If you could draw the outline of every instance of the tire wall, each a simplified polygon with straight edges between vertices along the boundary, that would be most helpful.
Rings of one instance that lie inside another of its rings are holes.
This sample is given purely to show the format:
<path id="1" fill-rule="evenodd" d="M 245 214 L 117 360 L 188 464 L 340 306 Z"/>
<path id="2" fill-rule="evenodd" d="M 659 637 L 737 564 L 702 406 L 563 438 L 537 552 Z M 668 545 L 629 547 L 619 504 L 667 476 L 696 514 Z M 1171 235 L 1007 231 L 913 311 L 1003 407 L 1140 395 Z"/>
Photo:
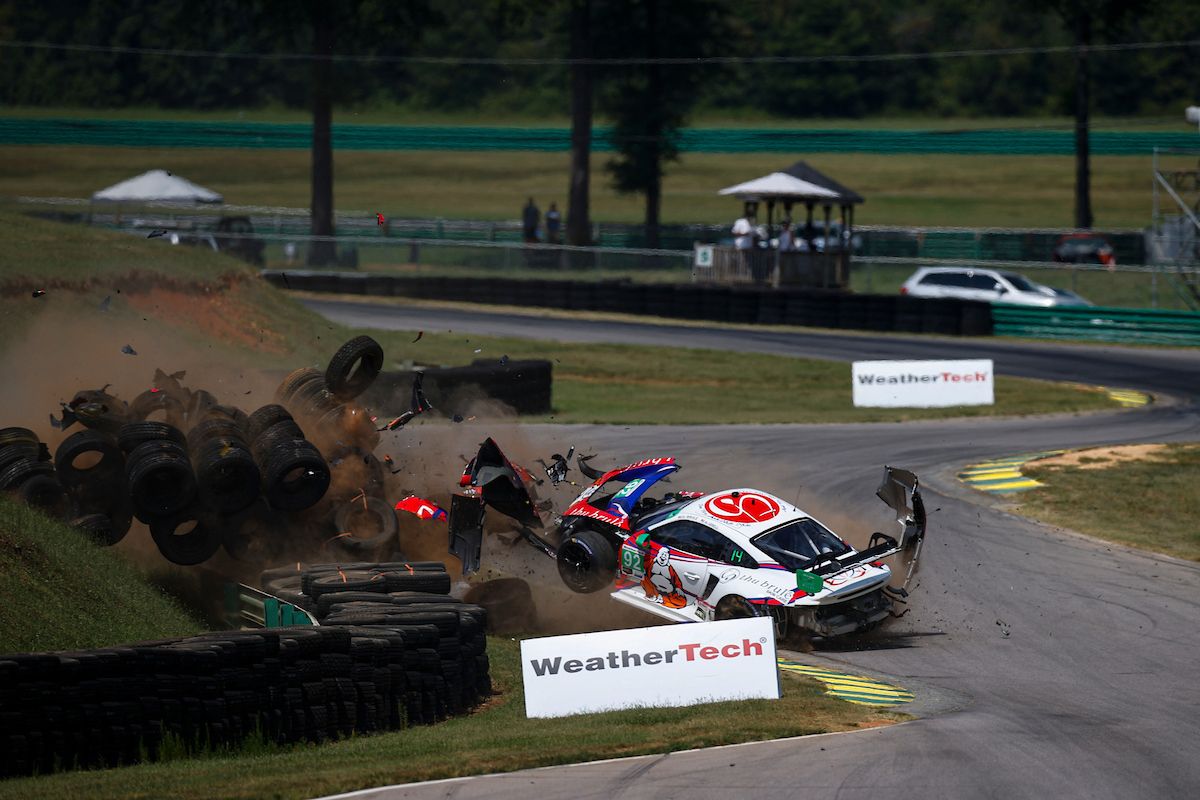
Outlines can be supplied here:
<path id="1" fill-rule="evenodd" d="M 817 290 L 690 284 L 643 284 L 621 281 L 522 280 L 498 278 L 451 278 L 432 276 L 398 276 L 374 274 L 268 270 L 261 273 L 264 279 L 280 288 L 331 293 L 462 301 L 491 304 L 624 313 L 694 320 L 766 324 L 783 324 L 825 328 L 972 336 L 993 335 L 991 307 L 988 303 L 965 300 L 918 298 L 895 295 L 866 295 Z"/>
<path id="2" fill-rule="evenodd" d="M 449 638 L 428 622 L 455 614 L 411 616 L 412 625 L 398 616 L 396 625 L 330 625 L 219 632 L 190 638 L 86 651 L 0 656 L 0 777 L 46 773 L 62 769 L 108 767 L 157 759 L 166 739 L 190 752 L 239 745 L 252 736 L 278 743 L 321 742 L 436 722 L 470 710 L 492 691 L 482 625 Z"/>

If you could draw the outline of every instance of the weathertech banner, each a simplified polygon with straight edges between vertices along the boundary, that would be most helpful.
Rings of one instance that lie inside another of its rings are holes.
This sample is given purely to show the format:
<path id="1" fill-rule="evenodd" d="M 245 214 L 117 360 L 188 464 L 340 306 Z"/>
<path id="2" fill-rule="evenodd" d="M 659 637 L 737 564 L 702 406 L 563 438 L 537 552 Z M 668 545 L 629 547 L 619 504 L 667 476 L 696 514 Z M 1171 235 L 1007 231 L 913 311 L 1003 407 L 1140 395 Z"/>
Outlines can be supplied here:
<path id="1" fill-rule="evenodd" d="M 530 639 L 521 642 L 521 652 L 527 717 L 554 717 L 638 707 L 686 706 L 712 702 L 754 698 L 779 699 L 780 690 L 772 622 L 769 616 L 716 622 L 687 624 Z"/>
<path id="2" fill-rule="evenodd" d="M 989 359 L 972 360 L 930 361 L 862 361 L 852 363 L 853 403 L 855 407 L 897 407 L 920 408 L 994 404 L 994 382 L 993 361 Z"/>

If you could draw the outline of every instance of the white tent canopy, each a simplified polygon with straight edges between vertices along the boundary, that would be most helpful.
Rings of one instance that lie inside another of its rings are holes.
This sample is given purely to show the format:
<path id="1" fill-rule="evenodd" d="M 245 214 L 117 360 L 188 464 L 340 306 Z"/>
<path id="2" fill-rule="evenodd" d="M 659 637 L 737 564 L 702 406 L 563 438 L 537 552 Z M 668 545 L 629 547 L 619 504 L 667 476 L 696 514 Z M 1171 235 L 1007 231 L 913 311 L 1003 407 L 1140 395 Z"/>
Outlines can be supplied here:
<path id="1" fill-rule="evenodd" d="M 123 202 L 131 203 L 144 202 L 213 203 L 223 203 L 224 199 L 222 195 L 161 169 L 155 169 L 96 192 L 92 196 L 92 201 Z"/>
<path id="2" fill-rule="evenodd" d="M 786 199 L 796 200 L 833 201 L 841 198 L 838 193 L 826 188 L 782 172 L 775 172 L 766 176 L 719 190 L 719 195 L 734 195 L 743 200 Z"/>

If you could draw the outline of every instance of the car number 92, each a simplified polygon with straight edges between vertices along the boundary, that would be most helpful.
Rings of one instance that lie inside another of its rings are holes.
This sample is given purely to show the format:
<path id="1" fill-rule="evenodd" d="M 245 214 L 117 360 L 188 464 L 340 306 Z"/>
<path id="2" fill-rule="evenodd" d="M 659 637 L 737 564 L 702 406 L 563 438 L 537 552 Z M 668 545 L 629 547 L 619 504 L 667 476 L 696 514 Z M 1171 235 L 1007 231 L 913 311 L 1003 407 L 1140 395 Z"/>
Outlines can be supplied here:
<path id="1" fill-rule="evenodd" d="M 627 547 L 623 547 L 621 551 L 621 567 L 623 572 L 637 577 L 641 577 L 645 571 L 643 555 L 635 549 Z"/>

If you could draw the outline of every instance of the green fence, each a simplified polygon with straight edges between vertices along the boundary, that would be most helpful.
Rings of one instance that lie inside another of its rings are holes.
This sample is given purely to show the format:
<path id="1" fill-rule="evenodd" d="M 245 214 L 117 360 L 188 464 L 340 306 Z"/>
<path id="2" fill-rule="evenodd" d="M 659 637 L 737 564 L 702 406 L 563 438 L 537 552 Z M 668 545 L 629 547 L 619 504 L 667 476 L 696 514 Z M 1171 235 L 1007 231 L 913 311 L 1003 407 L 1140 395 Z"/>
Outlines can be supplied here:
<path id="1" fill-rule="evenodd" d="M 680 149 L 685 152 L 732 153 L 820 153 L 1071 155 L 1074 151 L 1073 132 L 1057 130 L 972 130 L 964 131 L 852 129 L 736 129 L 692 128 L 680 133 Z M 133 120 L 0 118 L 0 144 L 86 145 L 90 146 L 306 149 L 311 146 L 311 125 L 300 123 L 257 123 Z M 461 126 L 339 125 L 333 125 L 333 145 L 340 150 L 568 151 L 571 132 L 566 128 L 534 128 Z M 1195 147 L 1195 132 L 1096 131 L 1089 135 L 1093 155 L 1148 155 L 1156 148 Z M 594 128 L 593 149 L 600 152 L 612 151 L 610 128 Z"/>
<path id="2" fill-rule="evenodd" d="M 1041 308 L 1008 304 L 993 304 L 992 309 L 994 335 L 1132 344 L 1140 343 L 1200 346 L 1200 312 L 1174 311 L 1158 311 L 1102 307 L 1083 307 Z"/>

